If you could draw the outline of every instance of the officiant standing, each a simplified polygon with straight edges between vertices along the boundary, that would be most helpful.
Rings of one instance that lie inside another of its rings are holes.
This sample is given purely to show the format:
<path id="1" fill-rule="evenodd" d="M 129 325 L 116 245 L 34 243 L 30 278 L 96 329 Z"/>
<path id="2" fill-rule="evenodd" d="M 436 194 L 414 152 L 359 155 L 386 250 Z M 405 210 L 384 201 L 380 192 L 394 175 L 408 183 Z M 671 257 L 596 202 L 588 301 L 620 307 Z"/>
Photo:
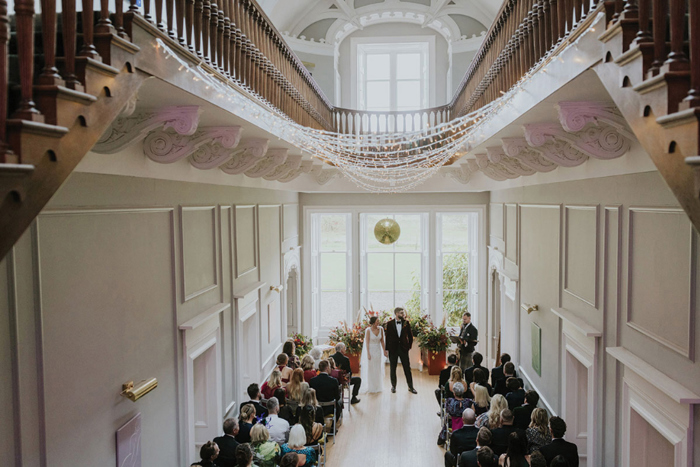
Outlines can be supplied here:
<path id="1" fill-rule="evenodd" d="M 390 364 L 390 376 L 392 388 L 392 393 L 396 393 L 396 384 L 397 382 L 396 369 L 399 357 L 400 358 L 410 393 L 417 394 L 417 390 L 414 390 L 409 358 L 409 351 L 412 347 L 413 339 L 410 324 L 406 319 L 405 309 L 398 307 L 394 309 L 395 319 L 390 320 L 386 326 L 386 346 L 385 355 L 388 356 Z"/>
<path id="2" fill-rule="evenodd" d="M 463 323 L 461 327 L 459 336 L 461 344 L 460 347 L 460 365 L 462 372 L 473 365 L 472 355 L 475 349 L 475 347 L 478 341 L 478 330 L 471 322 L 471 315 L 468 311 L 463 314 Z"/>

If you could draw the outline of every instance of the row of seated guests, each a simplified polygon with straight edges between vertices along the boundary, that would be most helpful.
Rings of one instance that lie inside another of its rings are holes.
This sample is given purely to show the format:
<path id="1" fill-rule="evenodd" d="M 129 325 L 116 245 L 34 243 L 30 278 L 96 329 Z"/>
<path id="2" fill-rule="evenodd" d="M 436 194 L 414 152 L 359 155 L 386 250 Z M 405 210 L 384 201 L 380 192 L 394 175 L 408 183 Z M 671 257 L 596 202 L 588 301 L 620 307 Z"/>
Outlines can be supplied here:
<path id="1" fill-rule="evenodd" d="M 513 425 L 513 413 L 507 408 L 502 411 L 497 428 L 477 427 L 475 413 L 470 409 L 466 409 L 462 415 L 463 427 L 453 433 L 450 442 L 450 451 L 445 453 L 445 467 L 484 467 L 497 465 L 507 467 L 578 467 L 579 463 L 578 453 L 576 445 L 563 439 L 566 431 L 566 423 L 559 417 L 548 418 L 547 413 L 544 409 L 538 408 L 533 411 L 532 422 L 525 431 Z M 477 458 L 483 450 L 488 453 L 484 460 Z M 533 436 L 537 441 L 533 444 Z"/>

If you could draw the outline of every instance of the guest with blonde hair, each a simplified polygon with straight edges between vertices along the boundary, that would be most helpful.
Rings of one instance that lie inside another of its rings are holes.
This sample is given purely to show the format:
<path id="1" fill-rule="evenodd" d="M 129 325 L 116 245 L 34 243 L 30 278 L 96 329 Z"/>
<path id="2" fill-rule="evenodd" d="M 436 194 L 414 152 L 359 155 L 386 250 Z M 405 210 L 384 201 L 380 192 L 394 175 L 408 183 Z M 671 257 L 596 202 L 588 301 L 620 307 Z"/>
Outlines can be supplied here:
<path id="1" fill-rule="evenodd" d="M 251 439 L 250 433 L 253 427 L 254 421 L 255 423 L 256 410 L 254 406 L 249 404 L 250 405 L 244 405 L 241 409 L 239 420 L 239 431 L 236 436 L 236 440 L 240 443 L 249 443 Z"/>
<path id="2" fill-rule="evenodd" d="M 268 379 L 263 385 L 261 389 L 261 393 L 265 399 L 269 399 L 274 396 L 274 391 L 277 389 L 282 387 L 282 376 L 280 371 L 276 368 L 275 368 Z"/>
<path id="3" fill-rule="evenodd" d="M 263 424 L 256 424 L 251 430 L 251 447 L 253 448 L 255 457 L 255 463 L 257 467 L 275 467 L 281 452 L 280 446 L 275 442 L 270 440 L 269 431 Z"/>
<path id="4" fill-rule="evenodd" d="M 302 359 L 301 366 L 303 372 L 303 376 L 304 380 L 308 383 L 311 379 L 317 375 L 317 372 L 315 368 L 315 363 L 314 359 L 311 355 L 307 355 Z"/>
<path id="5" fill-rule="evenodd" d="M 324 424 L 324 416 L 323 411 L 318 402 L 316 395 L 316 391 L 312 388 L 307 386 L 303 391 L 302 397 L 297 410 L 297 419 L 299 419 L 301 415 L 302 409 L 307 406 L 310 406 L 314 408 L 313 420 L 320 424 Z"/>
<path id="6" fill-rule="evenodd" d="M 472 405 L 472 409 L 476 414 L 478 416 L 488 412 L 490 405 L 491 397 L 489 396 L 489 392 L 487 388 L 479 384 L 478 384 L 473 387 L 474 395 L 474 404 Z"/>
<path id="7" fill-rule="evenodd" d="M 490 402 L 490 406 L 489 411 L 479 416 L 477 420 L 476 425 L 478 428 L 485 427 L 493 430 L 501 426 L 500 419 L 500 415 L 503 410 L 508 408 L 508 403 L 504 396 L 500 394 L 495 394 Z"/>
<path id="8" fill-rule="evenodd" d="M 549 428 L 549 417 L 547 411 L 542 408 L 535 408 L 532 412 L 530 425 L 526 430 L 526 436 L 528 444 L 528 453 L 532 454 L 534 451 L 538 450 L 543 446 L 550 444 L 552 441 L 552 437 Z"/>
<path id="9" fill-rule="evenodd" d="M 451 373 L 449 382 L 445 386 L 445 399 L 454 397 L 454 393 L 453 388 L 456 383 L 461 383 L 465 389 L 465 393 L 468 386 L 466 382 L 463 377 L 463 372 L 459 366 L 454 366 Z"/>

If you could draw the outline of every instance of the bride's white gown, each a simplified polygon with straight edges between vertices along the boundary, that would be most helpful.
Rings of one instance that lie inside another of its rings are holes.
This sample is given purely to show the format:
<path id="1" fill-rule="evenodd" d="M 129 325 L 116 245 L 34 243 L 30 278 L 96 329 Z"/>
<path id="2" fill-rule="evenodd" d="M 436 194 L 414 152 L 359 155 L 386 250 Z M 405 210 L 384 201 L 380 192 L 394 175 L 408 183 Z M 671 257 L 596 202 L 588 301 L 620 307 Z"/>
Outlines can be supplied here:
<path id="1" fill-rule="evenodd" d="M 366 331 L 365 340 L 361 363 L 362 392 L 367 393 L 375 393 L 382 392 L 384 379 L 385 367 L 385 359 L 383 350 L 381 345 L 381 341 L 384 336 L 384 331 L 382 327 L 379 327 L 379 332 L 376 336 L 369 327 Z M 368 361 L 367 354 L 368 348 L 372 358 Z"/>

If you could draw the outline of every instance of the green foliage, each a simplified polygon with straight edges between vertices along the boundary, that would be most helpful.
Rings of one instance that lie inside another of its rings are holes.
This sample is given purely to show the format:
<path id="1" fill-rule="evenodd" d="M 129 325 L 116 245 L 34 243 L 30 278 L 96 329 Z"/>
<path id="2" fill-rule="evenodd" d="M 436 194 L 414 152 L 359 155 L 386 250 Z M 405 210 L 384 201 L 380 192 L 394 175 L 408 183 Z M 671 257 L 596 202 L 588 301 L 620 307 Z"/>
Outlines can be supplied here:
<path id="1" fill-rule="evenodd" d="M 468 310 L 467 286 L 468 284 L 468 255 L 465 253 L 447 253 L 443 255 L 443 311 L 446 318 L 445 326 L 460 326 L 462 314 Z M 413 282 L 413 291 L 410 298 L 405 305 L 406 310 L 410 318 L 415 319 L 419 318 L 423 313 L 421 309 L 420 279 L 415 274 L 412 278 Z"/>

